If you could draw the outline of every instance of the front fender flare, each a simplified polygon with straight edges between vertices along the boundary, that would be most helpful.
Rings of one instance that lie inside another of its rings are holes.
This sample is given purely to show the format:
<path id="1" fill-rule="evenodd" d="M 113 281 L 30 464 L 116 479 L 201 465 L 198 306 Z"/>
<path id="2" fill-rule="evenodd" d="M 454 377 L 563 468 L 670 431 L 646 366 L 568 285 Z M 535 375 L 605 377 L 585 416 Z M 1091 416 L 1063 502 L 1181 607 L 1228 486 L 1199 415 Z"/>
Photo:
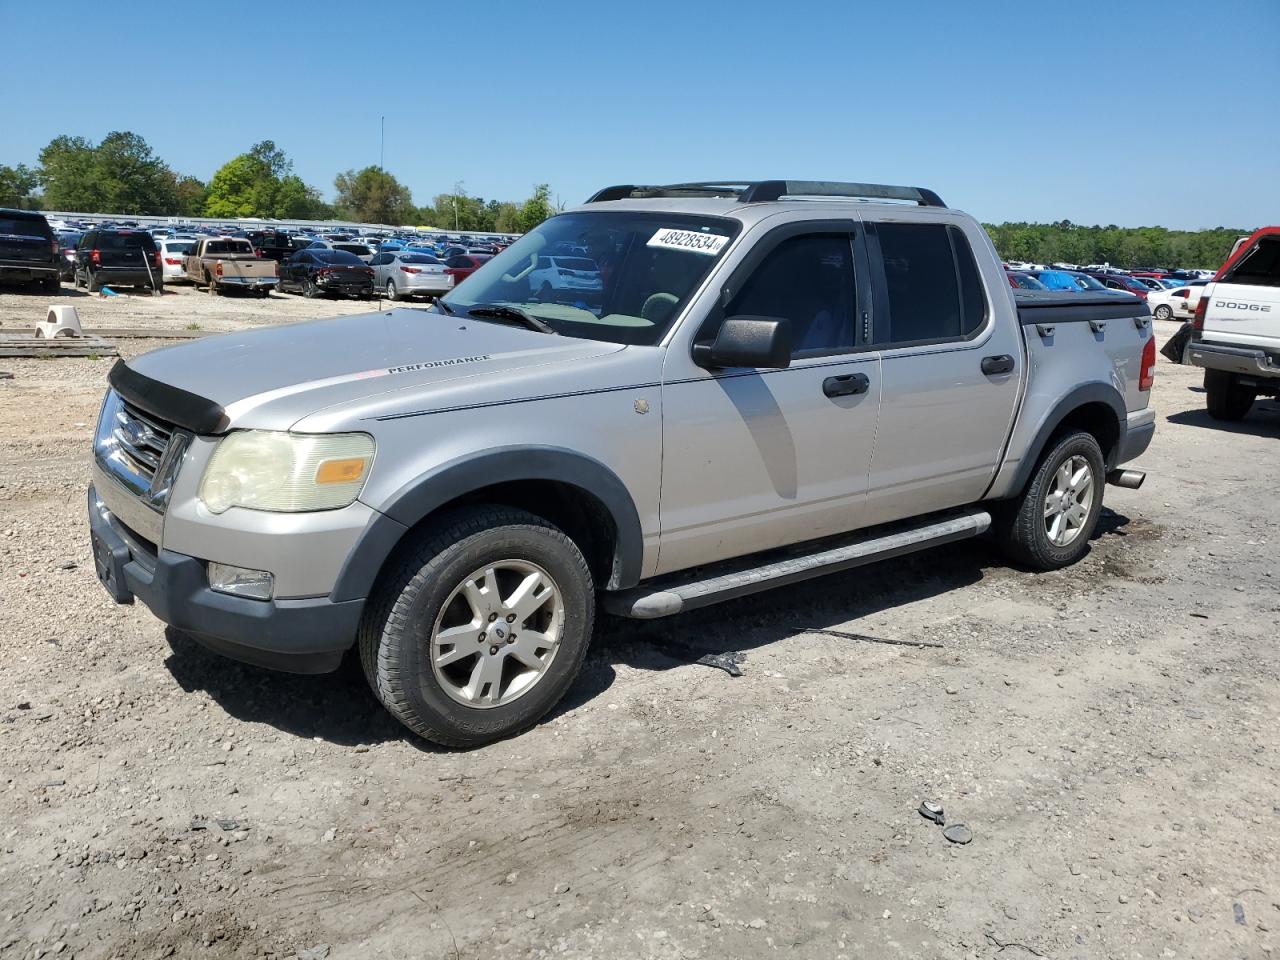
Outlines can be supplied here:
<path id="1" fill-rule="evenodd" d="M 375 506 L 380 512 L 372 518 L 344 564 L 331 596 L 336 601 L 368 597 L 386 560 L 410 528 L 442 506 L 473 491 L 499 483 L 522 481 L 554 481 L 575 487 L 596 498 L 610 514 L 616 532 L 612 572 L 607 587 L 611 589 L 627 588 L 639 582 L 643 555 L 643 535 L 638 513 L 627 487 L 610 468 L 592 458 L 565 448 L 545 446 L 508 446 L 468 455 L 440 466 L 404 485 L 381 506 Z"/>

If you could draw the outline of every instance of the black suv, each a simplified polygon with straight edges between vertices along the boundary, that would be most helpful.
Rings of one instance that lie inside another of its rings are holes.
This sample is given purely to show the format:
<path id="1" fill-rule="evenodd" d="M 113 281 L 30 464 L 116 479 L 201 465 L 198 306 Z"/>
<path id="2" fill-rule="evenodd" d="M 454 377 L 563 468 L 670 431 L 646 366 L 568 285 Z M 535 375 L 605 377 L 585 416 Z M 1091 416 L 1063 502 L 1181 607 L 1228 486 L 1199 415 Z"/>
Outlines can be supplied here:
<path id="1" fill-rule="evenodd" d="M 91 292 L 96 292 L 104 286 L 124 286 L 147 287 L 158 293 L 163 293 L 163 278 L 159 251 L 152 236 L 146 231 L 121 228 L 95 228 L 84 234 L 77 245 L 73 281 L 76 287 L 83 285 Z"/>
<path id="2" fill-rule="evenodd" d="M 33 284 L 40 292 L 56 294 L 60 288 L 59 271 L 59 245 L 44 215 L 36 212 L 0 208 L 0 282 L 11 283 L 16 282 Z"/>

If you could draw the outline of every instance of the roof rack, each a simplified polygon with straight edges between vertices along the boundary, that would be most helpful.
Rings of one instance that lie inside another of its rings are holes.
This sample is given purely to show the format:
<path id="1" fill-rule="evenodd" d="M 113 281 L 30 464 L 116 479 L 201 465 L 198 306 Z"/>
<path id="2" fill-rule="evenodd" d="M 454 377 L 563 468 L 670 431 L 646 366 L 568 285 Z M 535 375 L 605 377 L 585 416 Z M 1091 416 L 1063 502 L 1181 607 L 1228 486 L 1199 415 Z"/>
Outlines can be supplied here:
<path id="1" fill-rule="evenodd" d="M 616 185 L 604 188 L 590 197 L 587 203 L 633 198 L 678 197 L 732 197 L 743 203 L 774 201 L 783 198 L 838 198 L 911 201 L 922 206 L 946 207 L 938 194 L 928 188 L 875 184 L 826 181 L 765 180 L 761 181 L 719 181 L 680 183 L 662 186 L 652 185 Z"/>

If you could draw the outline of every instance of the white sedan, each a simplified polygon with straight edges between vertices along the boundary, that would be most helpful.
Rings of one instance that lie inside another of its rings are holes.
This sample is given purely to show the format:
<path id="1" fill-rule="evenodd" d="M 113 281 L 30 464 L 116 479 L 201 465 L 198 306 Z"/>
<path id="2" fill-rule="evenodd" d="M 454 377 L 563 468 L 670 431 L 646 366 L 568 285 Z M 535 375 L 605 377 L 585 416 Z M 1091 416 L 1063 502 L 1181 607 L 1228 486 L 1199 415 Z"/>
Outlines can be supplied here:
<path id="1" fill-rule="evenodd" d="M 1175 318 L 1189 319 L 1193 317 L 1201 294 L 1204 290 L 1204 286 L 1180 286 L 1175 289 L 1153 290 L 1147 295 L 1147 303 L 1154 317 L 1161 320 L 1171 320 Z"/>
<path id="2" fill-rule="evenodd" d="M 601 274 L 595 261 L 585 257 L 551 256 L 538 256 L 536 268 L 529 273 L 530 289 L 544 300 L 551 299 L 558 293 L 600 293 L 603 288 Z"/>

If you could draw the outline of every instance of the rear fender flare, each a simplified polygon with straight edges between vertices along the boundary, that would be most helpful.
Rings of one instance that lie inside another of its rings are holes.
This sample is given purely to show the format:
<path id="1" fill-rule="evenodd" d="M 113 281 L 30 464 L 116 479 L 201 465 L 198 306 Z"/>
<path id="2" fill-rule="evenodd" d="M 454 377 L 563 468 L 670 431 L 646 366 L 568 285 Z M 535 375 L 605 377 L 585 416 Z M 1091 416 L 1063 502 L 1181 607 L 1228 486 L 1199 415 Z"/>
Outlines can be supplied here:
<path id="1" fill-rule="evenodd" d="M 1111 461 L 1122 444 L 1127 425 L 1127 411 L 1123 397 L 1116 387 L 1107 383 L 1093 382 L 1080 385 L 1056 402 L 1038 428 L 1025 456 L 1021 459 L 1009 487 L 1010 494 L 1014 495 L 1025 489 L 1053 434 L 1072 412 L 1087 404 L 1100 402 L 1105 404 L 1114 412 L 1119 441 L 1108 457 L 1107 470 L 1113 466 Z"/>

